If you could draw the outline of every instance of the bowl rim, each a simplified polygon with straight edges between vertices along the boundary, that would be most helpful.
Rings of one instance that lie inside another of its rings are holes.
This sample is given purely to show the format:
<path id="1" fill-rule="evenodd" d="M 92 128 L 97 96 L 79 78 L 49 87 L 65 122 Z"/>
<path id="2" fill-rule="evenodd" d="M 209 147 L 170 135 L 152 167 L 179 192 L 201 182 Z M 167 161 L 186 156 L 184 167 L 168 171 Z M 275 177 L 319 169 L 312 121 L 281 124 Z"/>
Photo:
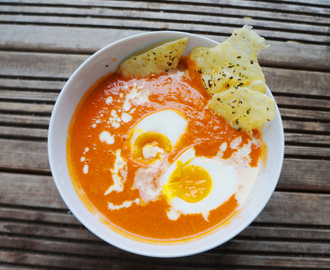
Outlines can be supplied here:
<path id="1" fill-rule="evenodd" d="M 276 103 L 277 116 L 279 116 L 281 132 L 281 139 L 282 143 L 280 151 L 281 159 L 276 176 L 277 182 L 275 180 L 271 189 L 273 191 L 266 196 L 264 205 L 248 218 L 248 220 L 233 233 L 226 237 L 214 242 L 211 244 L 192 251 L 184 251 L 178 254 L 170 254 L 172 255 L 157 253 L 149 253 L 142 250 L 136 250 L 136 249 L 121 245 L 121 243 L 113 243 L 106 240 L 91 224 L 86 224 L 81 216 L 77 214 L 75 209 L 67 198 L 63 194 L 61 187 L 55 176 L 54 165 L 52 145 L 54 134 L 53 130 L 54 128 L 54 119 L 53 115 L 57 112 L 61 98 L 62 100 L 66 90 L 75 76 L 85 68 L 94 58 L 110 48 L 111 47 L 135 38 L 143 36 L 150 36 L 162 34 L 171 35 L 169 34 L 187 36 L 191 37 L 194 36 L 209 41 L 215 44 L 219 44 L 219 43 L 204 36 L 197 35 L 179 31 L 157 31 L 153 32 L 143 33 L 127 37 L 114 42 L 105 46 L 86 59 L 72 74 L 63 87 L 55 103 L 51 116 L 48 132 L 48 139 L 47 143 L 49 163 L 55 184 L 64 202 L 73 215 L 91 232 L 104 241 L 116 247 L 129 252 L 139 255 L 162 258 L 173 258 L 194 255 L 206 251 L 223 244 L 233 238 L 249 226 L 262 211 L 265 207 L 273 194 L 279 179 L 282 170 L 284 159 L 284 133 L 282 119 Z M 275 99 L 267 85 L 266 90 L 273 100 Z M 206 236 L 208 237 L 212 237 L 213 233 Z"/>

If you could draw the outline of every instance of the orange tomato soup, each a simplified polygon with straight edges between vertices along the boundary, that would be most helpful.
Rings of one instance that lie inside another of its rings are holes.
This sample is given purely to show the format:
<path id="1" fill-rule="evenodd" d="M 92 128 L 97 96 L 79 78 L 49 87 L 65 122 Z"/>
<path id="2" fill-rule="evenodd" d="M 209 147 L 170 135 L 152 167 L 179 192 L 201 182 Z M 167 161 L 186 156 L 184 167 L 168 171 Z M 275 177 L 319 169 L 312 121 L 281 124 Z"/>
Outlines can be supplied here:
<path id="1" fill-rule="evenodd" d="M 211 158 L 218 154 L 220 146 L 224 143 L 230 144 L 235 138 L 242 137 L 238 149 L 248 142 L 250 138 L 248 134 L 234 129 L 222 118 L 205 107 L 210 99 L 209 94 L 201 88 L 200 83 L 188 78 L 174 75 L 161 75 L 150 78 L 132 79 L 128 80 L 115 73 L 113 73 L 100 82 L 85 100 L 75 117 L 71 122 L 71 130 L 68 136 L 68 148 L 67 152 L 71 177 L 83 191 L 91 204 L 113 224 L 124 231 L 138 236 L 161 241 L 166 240 L 176 240 L 194 237 L 214 228 L 229 217 L 239 205 L 234 194 L 224 203 L 210 212 L 207 220 L 200 214 L 183 214 L 176 220 L 170 220 L 165 212 L 171 207 L 163 195 L 156 200 L 143 204 L 136 204 L 116 210 L 110 210 L 107 204 L 121 205 L 125 201 L 133 201 L 140 197 L 139 190 L 133 188 L 135 172 L 140 168 L 147 165 L 134 159 L 129 141 L 129 133 L 136 124 L 147 115 L 166 109 L 174 109 L 184 116 L 187 122 L 187 127 L 180 140 L 172 149 L 167 158 L 170 164 L 187 149 L 192 147 L 196 150 L 196 155 Z M 132 119 L 126 123 L 122 122 L 116 128 L 109 124 L 112 110 L 119 112 L 123 109 L 124 98 L 131 90 L 135 84 L 149 90 L 148 102 L 138 105 L 132 103 L 132 108 L 137 108 L 131 113 Z M 114 167 L 117 149 L 121 149 L 121 155 L 126 162 L 127 175 L 122 192 L 112 192 L 107 195 L 103 195 L 114 182 L 110 170 Z M 250 156 L 250 166 L 257 166 L 262 150 L 260 145 L 252 145 Z M 104 131 L 108 131 L 114 138 L 113 144 L 108 144 L 100 141 L 100 134 Z M 223 153 L 222 159 L 229 159 L 237 149 L 227 148 Z M 186 62 L 181 60 L 179 66 L 182 71 L 187 68 Z M 255 131 L 255 137 L 260 137 L 259 131 Z M 105 101 L 111 96 L 111 103 Z"/>

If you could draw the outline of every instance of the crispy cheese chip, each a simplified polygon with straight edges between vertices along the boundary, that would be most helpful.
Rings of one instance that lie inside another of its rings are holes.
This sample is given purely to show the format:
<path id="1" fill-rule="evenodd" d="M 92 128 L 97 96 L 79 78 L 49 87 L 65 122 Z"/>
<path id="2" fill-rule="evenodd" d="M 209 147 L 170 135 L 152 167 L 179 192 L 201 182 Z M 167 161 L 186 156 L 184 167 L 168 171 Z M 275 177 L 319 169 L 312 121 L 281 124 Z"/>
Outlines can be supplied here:
<path id="1" fill-rule="evenodd" d="M 265 122 L 272 120 L 276 112 L 276 106 L 273 100 L 264 94 L 250 89 L 246 87 L 241 87 L 237 89 L 231 88 L 221 93 L 214 94 L 207 106 L 219 115 L 225 118 L 231 126 L 238 130 L 241 128 L 252 135 L 252 129 L 257 128 L 261 128 Z"/>
<path id="2" fill-rule="evenodd" d="M 188 67 L 190 76 L 200 76 L 205 89 L 211 94 L 223 92 L 232 87 L 237 87 L 246 86 L 251 89 L 264 93 L 265 89 L 265 79 L 257 60 L 257 55 L 261 49 L 266 48 L 265 39 L 261 37 L 253 31 L 251 26 L 244 26 L 243 28 L 234 30 L 230 38 L 213 48 L 199 47 L 195 48 L 190 55 L 188 62 L 194 63 Z"/>
<path id="3" fill-rule="evenodd" d="M 166 43 L 158 47 L 152 49 L 140 55 L 136 56 L 130 58 L 121 63 L 118 70 L 124 77 L 129 78 L 150 77 L 155 76 L 168 71 L 177 67 L 179 61 L 188 41 L 188 38 L 183 38 Z"/>

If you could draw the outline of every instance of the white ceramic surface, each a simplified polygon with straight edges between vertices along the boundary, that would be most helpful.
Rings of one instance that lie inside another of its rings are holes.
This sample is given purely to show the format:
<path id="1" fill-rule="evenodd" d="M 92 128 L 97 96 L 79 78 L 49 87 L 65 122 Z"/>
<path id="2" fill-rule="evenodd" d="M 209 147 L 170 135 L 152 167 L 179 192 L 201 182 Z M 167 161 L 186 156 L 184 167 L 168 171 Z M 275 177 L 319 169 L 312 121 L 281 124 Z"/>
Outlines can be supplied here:
<path id="1" fill-rule="evenodd" d="M 181 32 L 163 31 L 143 34 L 127 38 L 111 44 L 100 50 L 85 61 L 73 74 L 63 88 L 56 102 L 51 118 L 48 137 L 48 151 L 51 170 L 58 190 L 69 209 L 79 220 L 88 229 L 103 240 L 121 249 L 137 254 L 156 257 L 176 257 L 196 254 L 210 249 L 224 243 L 234 237 L 244 229 L 258 216 L 269 200 L 275 188 L 279 178 L 282 166 L 284 154 L 284 136 L 281 118 L 278 110 L 275 118 L 264 126 L 263 137 L 268 147 L 268 159 L 266 168 L 259 175 L 257 181 L 250 195 L 242 207 L 240 214 L 231 220 L 230 224 L 208 236 L 191 242 L 171 245 L 161 244 L 148 244 L 132 240 L 114 232 L 100 222 L 84 205 L 76 193 L 69 176 L 66 160 L 66 144 L 68 127 L 76 106 L 84 94 L 95 81 L 110 71 L 114 71 L 121 62 L 132 54 L 152 45 L 183 37 L 189 37 L 189 41 L 183 55 L 188 56 L 193 48 L 197 46 L 216 46 L 217 42 L 199 36 Z M 267 87 L 267 95 L 274 98 Z"/>

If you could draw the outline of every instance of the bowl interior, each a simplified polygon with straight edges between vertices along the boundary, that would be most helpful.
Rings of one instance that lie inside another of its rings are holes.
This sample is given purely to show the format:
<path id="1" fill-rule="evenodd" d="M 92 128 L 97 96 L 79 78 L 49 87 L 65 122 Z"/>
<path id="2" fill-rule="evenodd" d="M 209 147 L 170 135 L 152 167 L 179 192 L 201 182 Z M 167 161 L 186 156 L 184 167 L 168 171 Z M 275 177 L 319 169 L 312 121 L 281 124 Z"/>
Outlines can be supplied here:
<path id="1" fill-rule="evenodd" d="M 231 219 L 229 225 L 225 226 L 208 236 L 188 242 L 168 245 L 164 244 L 150 244 L 132 240 L 111 230 L 105 225 L 100 222 L 98 216 L 91 213 L 85 206 L 75 191 L 69 176 L 66 160 L 66 149 L 67 133 L 71 118 L 77 105 L 84 94 L 98 79 L 109 72 L 114 71 L 121 62 L 129 56 L 155 44 L 183 37 L 189 37 L 189 41 L 183 55 L 188 56 L 193 48 L 200 46 L 214 46 L 219 44 L 212 40 L 195 35 L 179 32 L 153 32 L 127 38 L 109 45 L 96 53 L 83 63 L 73 74 L 63 88 L 57 100 L 52 114 L 49 128 L 48 145 L 49 160 L 55 183 L 63 199 L 68 207 L 81 223 L 96 235 L 105 241 L 117 247 L 136 254 L 158 257 L 175 257 L 195 254 L 210 249 L 227 241 L 235 236 L 249 225 L 258 215 L 267 203 L 275 188 L 282 168 L 284 149 L 284 137 L 282 123 L 278 109 L 276 116 L 272 121 L 266 124 L 263 130 L 263 138 L 268 147 L 268 157 L 266 167 L 260 172 L 254 187 L 246 202 L 242 205 L 238 215 Z M 267 87 L 266 94 L 273 98 L 272 94 Z"/>

